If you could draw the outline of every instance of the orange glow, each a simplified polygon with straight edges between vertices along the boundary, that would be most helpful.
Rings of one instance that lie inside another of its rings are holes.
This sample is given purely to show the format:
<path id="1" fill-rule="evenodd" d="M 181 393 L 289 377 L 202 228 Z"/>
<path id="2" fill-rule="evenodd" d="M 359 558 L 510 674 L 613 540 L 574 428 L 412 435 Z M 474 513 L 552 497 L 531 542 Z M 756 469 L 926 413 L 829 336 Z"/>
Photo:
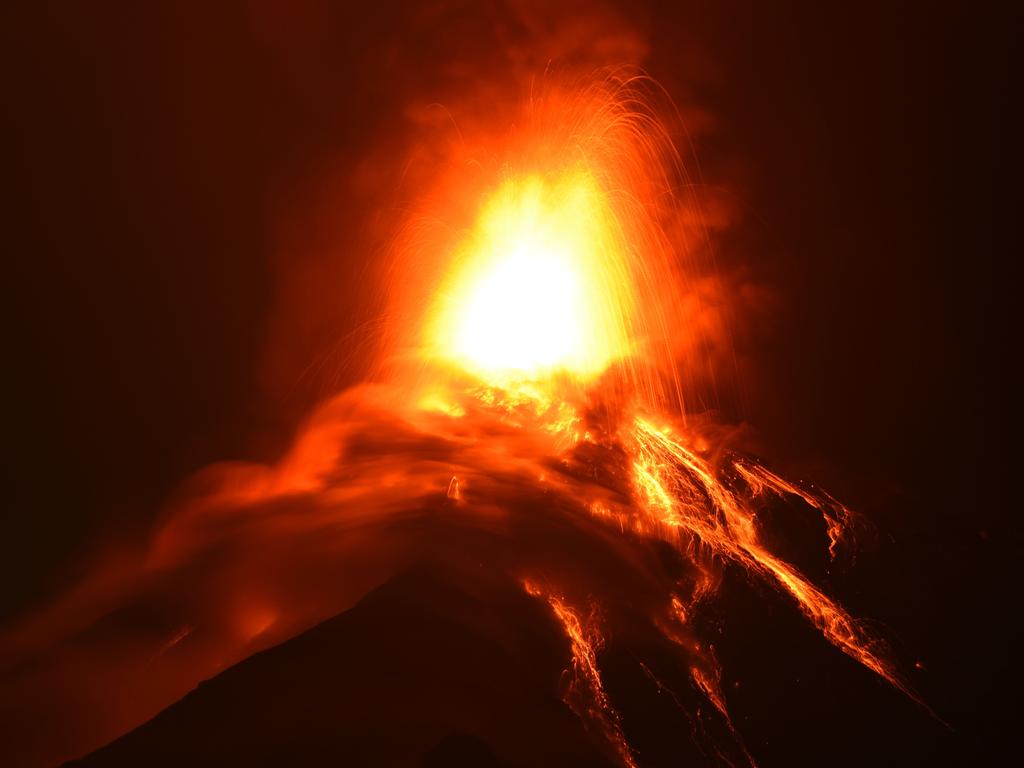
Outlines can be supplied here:
<path id="1" fill-rule="evenodd" d="M 627 333 L 634 302 L 613 215 L 594 176 L 581 168 L 548 179 L 539 175 L 507 180 L 484 206 L 475 227 L 460 248 L 435 303 L 435 317 L 428 327 L 428 353 L 449 360 L 495 384 L 537 379 L 561 370 L 586 379 L 602 372 L 610 362 L 627 355 L 631 346 Z"/>
<path id="2" fill-rule="evenodd" d="M 533 91 L 514 132 L 489 126 L 474 135 L 464 127 L 446 168 L 430 177 L 431 185 L 395 242 L 387 323 L 382 334 L 383 364 L 407 372 L 402 363 L 415 362 L 413 378 L 433 390 L 449 378 L 440 369 L 471 377 L 491 387 L 543 399 L 558 397 L 556 381 L 588 387 L 598 380 L 658 407 L 682 413 L 683 380 L 707 377 L 707 351 L 721 347 L 722 334 L 711 305 L 721 303 L 710 269 L 699 205 L 682 206 L 671 190 L 690 187 L 678 154 L 655 111 L 663 95 L 648 78 L 615 73 L 567 86 L 554 79 Z"/>

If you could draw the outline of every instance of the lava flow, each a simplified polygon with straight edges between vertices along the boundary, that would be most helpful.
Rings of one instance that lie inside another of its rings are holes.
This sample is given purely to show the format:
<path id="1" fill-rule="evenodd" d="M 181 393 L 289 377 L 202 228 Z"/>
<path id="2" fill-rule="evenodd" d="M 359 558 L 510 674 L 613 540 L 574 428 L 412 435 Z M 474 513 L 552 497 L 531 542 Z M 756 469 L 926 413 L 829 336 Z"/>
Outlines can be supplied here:
<path id="1" fill-rule="evenodd" d="M 338 612 L 401 567 L 425 558 L 459 561 L 508 576 L 546 609 L 562 632 L 570 665 L 561 685 L 565 702 L 612 759 L 626 766 L 644 765 L 644 754 L 634 741 L 639 715 L 622 710 L 617 689 L 607 683 L 605 647 L 639 637 L 631 667 L 693 726 L 673 738 L 701 741 L 703 752 L 730 764 L 755 762 L 731 713 L 722 668 L 700 616 L 713 604 L 726 572 L 739 572 L 783 596 L 831 645 L 916 700 L 885 644 L 772 545 L 761 512 L 774 503 L 815 513 L 832 557 L 850 545 L 856 515 L 825 492 L 786 481 L 751 459 L 732 451 L 688 402 L 689 383 L 707 363 L 707 326 L 699 296 L 710 278 L 694 266 L 703 235 L 683 167 L 662 119 L 667 106 L 646 78 L 614 75 L 534 92 L 513 135 L 466 137 L 449 175 L 442 174 L 396 243 L 390 326 L 377 380 L 342 393 L 315 413 L 277 467 L 227 465 L 204 472 L 171 508 L 144 554 L 106 568 L 69 597 L 2 640 L 8 653 L 71 637 L 117 608 L 163 605 L 158 631 L 134 634 L 135 656 L 113 641 L 113 654 L 99 658 L 100 641 L 48 663 L 58 680 L 72 659 L 106 670 L 125 667 L 150 681 L 136 708 L 113 717 L 96 732 L 109 739 L 162 707 L 198 679 Z M 689 712 L 687 684 L 713 714 Z M 99 705 L 84 695 L 75 712 Z"/>

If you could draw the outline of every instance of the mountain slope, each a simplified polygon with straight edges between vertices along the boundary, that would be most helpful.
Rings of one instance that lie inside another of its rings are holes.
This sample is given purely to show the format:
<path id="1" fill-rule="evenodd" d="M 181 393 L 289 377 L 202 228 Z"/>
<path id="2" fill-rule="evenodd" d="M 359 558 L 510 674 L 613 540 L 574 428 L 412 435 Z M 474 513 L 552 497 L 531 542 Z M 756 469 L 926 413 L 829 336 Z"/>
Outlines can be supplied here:
<path id="1" fill-rule="evenodd" d="M 71 765 L 90 767 L 122 765 L 418 765 L 471 766 L 526 765 L 593 766 L 610 764 L 559 697 L 559 678 L 569 663 L 566 646 L 549 614 L 511 581 L 488 580 L 423 568 L 407 572 L 371 592 L 357 606 L 276 647 L 254 655 L 208 681 L 144 725 Z"/>

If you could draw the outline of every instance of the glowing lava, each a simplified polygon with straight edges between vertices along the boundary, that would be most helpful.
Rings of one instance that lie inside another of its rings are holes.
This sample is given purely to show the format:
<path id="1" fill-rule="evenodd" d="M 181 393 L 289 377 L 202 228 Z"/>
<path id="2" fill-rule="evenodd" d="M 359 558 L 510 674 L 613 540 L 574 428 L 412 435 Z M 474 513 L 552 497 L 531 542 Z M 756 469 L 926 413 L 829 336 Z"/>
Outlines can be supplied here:
<path id="1" fill-rule="evenodd" d="M 560 371 L 586 379 L 602 372 L 610 362 L 629 354 L 628 328 L 634 302 L 613 214 L 593 174 L 577 169 L 551 179 L 537 175 L 507 180 L 485 205 L 477 223 L 457 254 L 436 301 L 436 318 L 428 330 L 428 347 L 432 354 L 452 362 L 496 385 L 518 380 L 536 380 Z"/>

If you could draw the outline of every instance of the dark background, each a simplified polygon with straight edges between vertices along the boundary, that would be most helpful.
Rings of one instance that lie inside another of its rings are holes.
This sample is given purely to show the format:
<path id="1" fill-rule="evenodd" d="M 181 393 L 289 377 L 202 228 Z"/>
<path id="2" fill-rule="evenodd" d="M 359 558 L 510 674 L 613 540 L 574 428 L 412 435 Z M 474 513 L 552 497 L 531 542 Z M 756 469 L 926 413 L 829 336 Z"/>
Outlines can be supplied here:
<path id="1" fill-rule="evenodd" d="M 6 494 L 0 543 L 0 622 L 7 624 L 69 583 L 106 541 L 144 535 L 168 493 L 190 472 L 222 458 L 275 459 L 303 413 L 346 375 L 334 362 L 349 332 L 369 235 L 359 224 L 380 201 L 349 186 L 338 228 L 352 227 L 352 248 L 321 291 L 337 291 L 329 313 L 283 322 L 276 281 L 281 269 L 280 213 L 301 206 L 321 167 L 351 176 L 398 118 L 414 78 L 397 85 L 366 70 L 378 39 L 423 46 L 422 31 L 404 20 L 402 8 L 334 9 L 312 47 L 300 34 L 301 76 L 287 70 L 272 42 L 290 13 L 269 4 L 70 4 L 4 12 L 4 285 Z M 1011 316 L 1013 187 L 1009 23 L 975 3 L 938 9 L 934 4 L 750 4 L 695 2 L 636 10 L 652 49 L 646 67 L 674 93 L 683 88 L 715 117 L 715 130 L 695 148 L 710 178 L 727 177 L 740 223 L 722 237 L 721 249 L 756 262 L 778 298 L 768 326 L 760 330 L 735 416 L 752 423 L 774 465 L 814 478 L 875 520 L 881 536 L 844 587 L 853 613 L 873 617 L 925 666 L 919 678 L 928 701 L 966 738 L 992 747 L 1011 715 L 1002 704 L 1011 671 L 1008 630 L 1019 544 L 1007 523 L 1019 508 L 1008 493 L 1016 476 L 1007 449 L 1015 386 Z M 302 329 L 284 345 L 281 329 Z"/>

